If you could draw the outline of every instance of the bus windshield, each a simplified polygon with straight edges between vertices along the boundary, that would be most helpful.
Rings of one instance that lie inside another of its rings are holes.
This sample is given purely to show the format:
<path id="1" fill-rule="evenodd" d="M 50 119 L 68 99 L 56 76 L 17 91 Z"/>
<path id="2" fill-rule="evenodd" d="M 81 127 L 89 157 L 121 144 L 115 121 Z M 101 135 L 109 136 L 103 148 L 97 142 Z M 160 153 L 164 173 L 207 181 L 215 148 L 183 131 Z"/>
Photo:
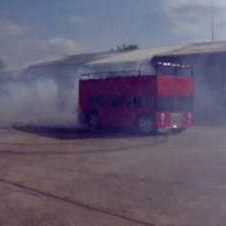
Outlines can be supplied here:
<path id="1" fill-rule="evenodd" d="M 182 97 L 173 97 L 169 96 L 171 97 L 158 97 L 157 105 L 157 109 L 158 111 L 173 112 L 186 112 L 193 111 L 193 98 L 192 96 Z"/>

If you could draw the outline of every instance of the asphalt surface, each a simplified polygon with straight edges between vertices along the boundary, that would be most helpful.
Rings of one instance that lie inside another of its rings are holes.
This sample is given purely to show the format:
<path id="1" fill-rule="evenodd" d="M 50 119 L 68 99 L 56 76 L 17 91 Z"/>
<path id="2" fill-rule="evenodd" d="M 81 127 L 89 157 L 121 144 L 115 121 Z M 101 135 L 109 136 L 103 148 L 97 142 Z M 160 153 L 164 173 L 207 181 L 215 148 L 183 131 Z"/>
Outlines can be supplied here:
<path id="1" fill-rule="evenodd" d="M 207 226 L 226 226 L 226 128 L 206 127 L 196 127 L 178 134 L 163 136 L 151 136 L 145 137 L 129 134 L 114 132 L 92 134 L 68 129 L 61 130 L 41 128 L 26 128 L 4 129 L 0 130 L 0 225 L 38 226 L 42 225 L 67 226 L 73 225 L 84 226 L 127 226 L 144 225 L 167 226 Z"/>

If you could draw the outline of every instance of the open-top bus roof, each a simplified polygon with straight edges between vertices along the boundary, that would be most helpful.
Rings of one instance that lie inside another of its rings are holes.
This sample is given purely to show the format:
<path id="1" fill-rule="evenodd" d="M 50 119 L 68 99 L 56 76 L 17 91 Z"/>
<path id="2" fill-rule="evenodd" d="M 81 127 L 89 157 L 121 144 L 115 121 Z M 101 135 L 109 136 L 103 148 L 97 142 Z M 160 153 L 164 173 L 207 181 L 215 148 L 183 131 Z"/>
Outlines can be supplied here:
<path id="1" fill-rule="evenodd" d="M 176 63 L 167 62 L 163 62 L 159 61 L 160 62 L 155 62 L 155 65 L 150 66 L 150 69 L 149 73 L 146 71 L 142 71 L 142 67 L 141 70 L 129 70 L 119 71 L 121 70 L 113 71 L 109 71 L 95 72 L 85 73 L 81 75 L 81 79 L 85 80 L 88 79 L 101 79 L 110 78 L 123 77 L 142 76 L 155 76 L 156 74 L 156 70 L 152 71 L 151 70 L 152 69 L 156 67 L 156 68 L 163 67 L 170 68 L 168 67 L 175 68 L 187 69 L 190 70 L 192 66 L 188 65 L 183 65 Z"/>

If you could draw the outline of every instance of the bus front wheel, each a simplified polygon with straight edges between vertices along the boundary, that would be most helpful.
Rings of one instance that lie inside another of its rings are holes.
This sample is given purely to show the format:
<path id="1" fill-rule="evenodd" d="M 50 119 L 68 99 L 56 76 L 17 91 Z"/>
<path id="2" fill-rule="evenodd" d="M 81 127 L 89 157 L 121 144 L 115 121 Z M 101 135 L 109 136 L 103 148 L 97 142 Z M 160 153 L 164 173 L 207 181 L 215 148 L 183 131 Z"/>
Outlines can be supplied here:
<path id="1" fill-rule="evenodd" d="M 142 134 L 146 135 L 150 134 L 154 132 L 154 122 L 152 117 L 150 116 L 142 116 L 140 117 L 139 117 L 137 122 L 138 132 Z"/>

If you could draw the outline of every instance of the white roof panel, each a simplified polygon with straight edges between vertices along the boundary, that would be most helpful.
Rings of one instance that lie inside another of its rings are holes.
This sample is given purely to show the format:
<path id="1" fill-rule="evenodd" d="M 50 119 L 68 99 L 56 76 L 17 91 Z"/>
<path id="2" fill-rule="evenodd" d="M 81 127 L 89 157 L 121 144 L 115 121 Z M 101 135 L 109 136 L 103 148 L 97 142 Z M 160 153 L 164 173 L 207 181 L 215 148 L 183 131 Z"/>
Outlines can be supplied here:
<path id="1" fill-rule="evenodd" d="M 120 64 L 137 62 L 137 63 L 145 61 L 150 60 L 154 57 L 159 56 L 170 56 L 185 55 L 198 54 L 213 53 L 226 52 L 226 41 L 222 41 L 220 42 L 210 42 L 196 43 L 184 45 L 181 45 L 170 47 L 155 48 L 149 49 L 141 49 L 128 52 L 120 53 L 115 54 L 107 56 L 104 58 L 99 60 L 95 60 L 89 63 L 89 65 L 97 65 L 116 64 Z"/>
<path id="2" fill-rule="evenodd" d="M 127 63 L 138 62 L 142 62 L 147 60 L 151 60 L 154 56 L 161 55 L 165 53 L 167 53 L 175 49 L 177 47 L 165 47 L 161 48 L 145 49 L 134 50 L 128 52 L 118 53 L 102 59 L 90 62 L 89 65 L 95 65 L 110 64 Z"/>

